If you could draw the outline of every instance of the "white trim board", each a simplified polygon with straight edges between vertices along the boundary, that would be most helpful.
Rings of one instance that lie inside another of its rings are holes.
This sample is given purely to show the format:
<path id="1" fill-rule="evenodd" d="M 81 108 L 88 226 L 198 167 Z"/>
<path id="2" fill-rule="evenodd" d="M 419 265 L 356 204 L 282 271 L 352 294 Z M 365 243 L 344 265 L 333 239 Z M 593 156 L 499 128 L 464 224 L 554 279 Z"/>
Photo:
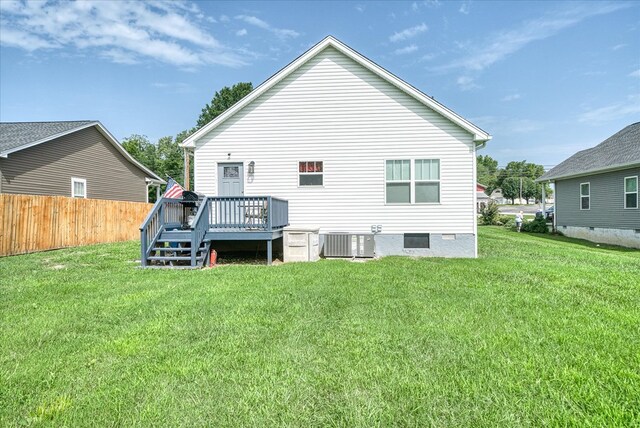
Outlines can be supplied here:
<path id="1" fill-rule="evenodd" d="M 484 143 L 492 138 L 489 134 L 430 97 L 362 55 L 332 36 L 328 36 L 264 82 L 226 111 L 193 134 L 183 141 L 182 147 L 195 148 L 195 142 L 201 137 L 217 127 L 274 86 L 328 47 L 332 47 L 362 66 L 398 88 L 473 135 L 474 141 L 479 144 Z"/>

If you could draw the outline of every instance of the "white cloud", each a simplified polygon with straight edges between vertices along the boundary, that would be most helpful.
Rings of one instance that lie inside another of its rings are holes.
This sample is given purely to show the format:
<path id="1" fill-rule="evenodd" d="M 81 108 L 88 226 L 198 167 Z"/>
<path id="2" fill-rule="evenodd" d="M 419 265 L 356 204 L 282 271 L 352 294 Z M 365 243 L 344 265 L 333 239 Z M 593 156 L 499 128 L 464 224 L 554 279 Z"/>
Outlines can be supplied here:
<path id="1" fill-rule="evenodd" d="M 573 26 L 590 17 L 611 13 L 630 6 L 630 3 L 580 3 L 567 9 L 553 12 L 543 17 L 523 23 L 520 27 L 507 31 L 495 34 L 487 39 L 483 45 L 479 46 L 471 44 L 461 59 L 452 62 L 439 69 L 446 70 L 458 68 L 480 71 L 516 52 L 535 41 L 546 39 L 569 27 Z"/>
<path id="2" fill-rule="evenodd" d="M 428 30 L 427 24 L 423 23 L 413 27 L 407 28 L 399 32 L 397 32 L 390 36 L 389 39 L 392 42 L 397 42 L 406 40 L 414 37 Z"/>
<path id="3" fill-rule="evenodd" d="M 403 48 L 396 49 L 393 54 L 399 55 L 403 55 L 412 53 L 418 50 L 418 48 L 414 43 L 410 45 Z"/>
<path id="4" fill-rule="evenodd" d="M 518 93 L 514 93 L 516 94 L 511 94 L 507 95 L 504 97 L 502 99 L 503 102 L 508 102 L 517 100 L 521 98 L 521 95 Z"/>
<path id="5" fill-rule="evenodd" d="M 477 89 L 481 87 L 475 82 L 475 79 L 469 76 L 459 76 L 456 81 L 456 82 L 460 88 L 460 89 L 465 91 L 468 90 Z"/>
<path id="6" fill-rule="evenodd" d="M 356 10 L 361 13 L 365 11 L 365 5 L 361 4 L 357 4 L 355 7 Z"/>
<path id="7" fill-rule="evenodd" d="M 248 33 L 247 30 L 243 28 L 243 29 L 237 31 L 236 34 L 238 36 L 244 36 Z"/>
<path id="8" fill-rule="evenodd" d="M 630 77 L 636 77 L 640 78 L 640 69 L 634 71 L 629 74 Z"/>
<path id="9" fill-rule="evenodd" d="M 295 38 L 299 36 L 299 33 L 294 30 L 288 29 L 282 29 L 273 27 L 265 21 L 261 20 L 261 19 L 254 16 L 244 15 L 239 15 L 234 18 L 240 20 L 246 23 L 257 27 L 270 32 L 281 38 Z"/>
<path id="10" fill-rule="evenodd" d="M 132 64 L 147 58 L 186 68 L 191 68 L 208 64 L 217 64 L 234 67 L 246 64 L 246 53 L 225 46 L 197 24 L 202 15 L 197 5 L 184 1 L 173 2 L 157 0 L 147 3 L 131 1 L 113 2 L 30 2 L 15 7 L 15 3 L 2 3 L 2 25 L 0 29 L 0 44 L 17 47 L 30 51 L 57 47 L 95 50 L 98 55 L 117 63 Z"/>
<path id="11" fill-rule="evenodd" d="M 470 2 L 463 2 L 459 9 L 459 12 L 463 14 L 467 15 L 470 13 L 470 9 L 471 7 Z"/>
<path id="12" fill-rule="evenodd" d="M 226 15 L 221 15 L 219 18 L 220 21 L 223 22 L 229 22 L 230 20 L 230 18 Z"/>
<path id="13" fill-rule="evenodd" d="M 623 43 L 623 44 L 614 45 L 611 49 L 615 51 L 616 51 L 625 47 L 629 45 Z"/>
<path id="14" fill-rule="evenodd" d="M 602 107 L 593 109 L 580 114 L 578 118 L 579 122 L 587 122 L 593 124 L 600 124 L 630 116 L 640 114 L 640 94 L 628 96 L 626 102 L 617 103 Z"/>

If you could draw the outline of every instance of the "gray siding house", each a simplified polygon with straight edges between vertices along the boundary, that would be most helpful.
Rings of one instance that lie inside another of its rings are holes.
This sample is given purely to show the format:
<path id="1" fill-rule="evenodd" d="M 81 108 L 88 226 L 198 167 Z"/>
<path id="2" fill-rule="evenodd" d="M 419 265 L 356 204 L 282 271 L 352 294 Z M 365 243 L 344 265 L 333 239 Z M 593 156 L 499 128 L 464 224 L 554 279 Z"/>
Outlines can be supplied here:
<path id="1" fill-rule="evenodd" d="M 131 157 L 99 121 L 67 121 L 65 122 L 10 122 L 0 123 L 0 193 L 48 195 L 141 202 L 148 202 L 148 187 L 157 186 L 166 182 Z"/>
<path id="2" fill-rule="evenodd" d="M 577 153 L 543 175 L 536 181 L 555 183 L 556 198 L 554 224 L 556 229 L 568 236 L 604 243 L 640 248 L 640 122 L 628 126 L 595 147 Z"/>

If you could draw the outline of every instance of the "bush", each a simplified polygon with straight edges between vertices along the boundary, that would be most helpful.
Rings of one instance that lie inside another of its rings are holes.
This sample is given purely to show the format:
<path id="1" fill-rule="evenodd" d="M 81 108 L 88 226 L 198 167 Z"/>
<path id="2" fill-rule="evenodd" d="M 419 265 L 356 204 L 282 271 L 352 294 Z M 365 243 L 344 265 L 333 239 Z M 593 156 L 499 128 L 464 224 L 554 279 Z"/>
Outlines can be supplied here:
<path id="1" fill-rule="evenodd" d="M 546 223 L 546 219 L 539 217 L 529 222 L 524 222 L 522 226 L 522 231 L 526 232 L 535 233 L 548 233 L 548 228 Z"/>
<path id="2" fill-rule="evenodd" d="M 494 200 L 490 200 L 486 206 L 482 208 L 480 212 L 481 216 L 481 225 L 498 225 L 499 218 L 499 214 L 498 205 Z"/>
<path id="3" fill-rule="evenodd" d="M 516 227 L 515 220 L 515 216 L 501 216 L 499 221 L 501 222 L 504 227 L 513 229 Z"/>

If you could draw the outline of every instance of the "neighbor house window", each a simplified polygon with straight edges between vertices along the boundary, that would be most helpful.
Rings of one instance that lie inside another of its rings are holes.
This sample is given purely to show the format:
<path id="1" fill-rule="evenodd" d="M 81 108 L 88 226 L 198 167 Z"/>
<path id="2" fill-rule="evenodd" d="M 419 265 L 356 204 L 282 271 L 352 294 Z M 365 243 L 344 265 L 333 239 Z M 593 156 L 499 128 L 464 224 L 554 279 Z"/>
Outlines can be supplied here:
<path id="1" fill-rule="evenodd" d="M 410 160 L 386 160 L 386 203 L 411 203 L 411 164 Z"/>
<path id="2" fill-rule="evenodd" d="M 424 160 L 415 160 L 415 203 L 440 203 L 440 161 L 436 159 L 426 159 Z"/>
<path id="3" fill-rule="evenodd" d="M 299 163 L 299 186 L 323 186 L 323 161 L 304 161 Z"/>
<path id="4" fill-rule="evenodd" d="M 625 202 L 624 209 L 638 209 L 638 176 L 633 177 L 626 177 L 624 180 L 624 198 Z"/>
<path id="5" fill-rule="evenodd" d="M 590 183 L 586 182 L 588 183 L 581 183 L 580 186 L 580 209 L 583 210 L 589 210 L 590 208 Z"/>
<path id="6" fill-rule="evenodd" d="M 71 193 L 72 197 L 77 198 L 87 198 L 86 187 L 86 179 L 71 177 Z"/>

